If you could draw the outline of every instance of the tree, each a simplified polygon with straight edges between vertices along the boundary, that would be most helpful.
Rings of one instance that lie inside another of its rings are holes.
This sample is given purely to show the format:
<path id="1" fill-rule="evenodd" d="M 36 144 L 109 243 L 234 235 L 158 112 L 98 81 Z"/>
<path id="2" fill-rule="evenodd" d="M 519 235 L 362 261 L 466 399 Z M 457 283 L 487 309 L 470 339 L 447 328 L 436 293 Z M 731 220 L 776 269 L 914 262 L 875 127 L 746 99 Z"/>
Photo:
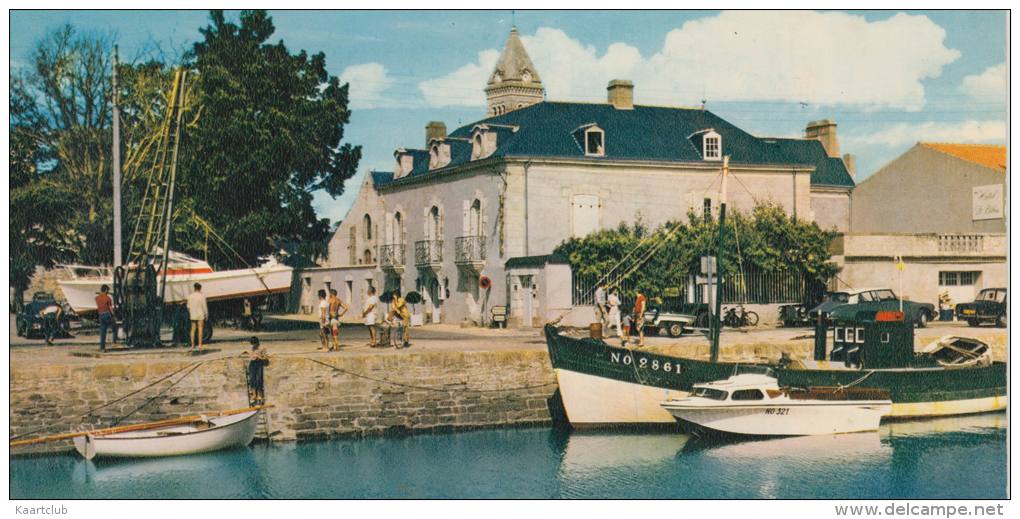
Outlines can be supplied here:
<path id="1" fill-rule="evenodd" d="M 793 219 L 779 206 L 773 203 L 761 203 L 754 208 L 749 215 L 735 210 L 728 215 L 722 250 L 718 250 L 718 221 L 706 221 L 699 214 L 689 213 L 685 222 L 668 222 L 651 233 L 640 223 L 634 226 L 621 225 L 618 229 L 601 231 L 581 238 L 572 238 L 560 244 L 553 252 L 567 257 L 574 270 L 582 276 L 600 277 L 623 262 L 617 274 L 633 270 L 629 277 L 636 288 L 653 297 L 669 296 L 687 283 L 688 276 L 700 272 L 701 256 L 722 254 L 724 278 L 738 279 L 737 272 L 772 274 L 786 272 L 800 274 L 807 283 L 809 291 L 816 291 L 838 272 L 838 267 L 829 261 L 829 246 L 836 232 L 821 229 L 816 223 Z M 636 259 L 644 256 L 640 252 L 655 249 L 643 265 Z M 628 252 L 639 251 L 628 258 Z"/>
<path id="2" fill-rule="evenodd" d="M 354 174 L 361 155 L 360 147 L 341 142 L 349 119 L 348 86 L 327 73 L 324 54 L 291 53 L 282 42 L 268 43 L 275 29 L 265 11 L 243 11 L 237 24 L 226 20 L 222 11 L 212 11 L 209 26 L 201 30 L 204 39 L 195 44 L 189 58 L 189 67 L 194 71 L 203 112 L 196 125 L 185 130 L 179 174 L 182 211 L 192 211 L 206 221 L 240 254 L 240 258 L 221 248 L 208 247 L 210 261 L 223 266 L 236 266 L 242 261 L 252 265 L 260 257 L 279 251 L 282 243 L 325 241 L 329 231 L 329 220 L 317 218 L 312 205 L 312 193 L 321 188 L 334 197 L 343 193 L 344 182 Z M 205 230 L 181 222 L 175 235 L 177 248 L 194 253 L 205 249 Z"/>

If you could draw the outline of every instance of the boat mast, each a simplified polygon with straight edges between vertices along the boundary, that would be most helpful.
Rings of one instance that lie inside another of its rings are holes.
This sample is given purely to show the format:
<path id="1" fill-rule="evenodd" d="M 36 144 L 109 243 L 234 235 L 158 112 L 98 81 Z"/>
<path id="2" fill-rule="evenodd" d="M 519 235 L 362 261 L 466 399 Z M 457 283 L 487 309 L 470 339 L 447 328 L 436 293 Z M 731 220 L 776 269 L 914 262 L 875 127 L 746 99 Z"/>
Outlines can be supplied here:
<path id="1" fill-rule="evenodd" d="M 719 354 L 719 343 L 722 324 L 721 310 L 723 258 L 723 243 L 727 196 L 727 183 L 729 156 L 724 156 L 722 169 L 719 199 L 720 203 L 719 216 L 719 225 L 715 268 L 713 269 L 716 277 L 716 288 L 714 315 L 711 322 L 712 330 L 710 357 L 711 362 L 718 362 Z"/>
<path id="2" fill-rule="evenodd" d="M 122 251 L 121 208 L 121 175 L 120 152 L 120 113 L 118 104 L 119 100 L 117 78 L 117 69 L 119 64 L 118 53 L 118 48 L 115 44 L 113 52 L 112 89 L 112 102 L 113 106 L 112 119 L 112 171 L 113 193 L 113 267 L 116 268 L 122 265 L 123 256 Z"/>

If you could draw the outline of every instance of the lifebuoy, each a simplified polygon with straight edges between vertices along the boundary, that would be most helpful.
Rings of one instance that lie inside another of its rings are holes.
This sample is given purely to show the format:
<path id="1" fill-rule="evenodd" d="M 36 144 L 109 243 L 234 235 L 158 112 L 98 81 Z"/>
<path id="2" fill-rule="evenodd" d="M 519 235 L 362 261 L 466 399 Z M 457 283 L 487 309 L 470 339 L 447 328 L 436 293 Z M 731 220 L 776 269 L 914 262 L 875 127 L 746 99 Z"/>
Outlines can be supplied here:
<path id="1" fill-rule="evenodd" d="M 491 287 L 492 283 L 490 278 L 486 276 L 481 276 L 479 279 L 479 287 L 483 289 L 487 290 Z"/>

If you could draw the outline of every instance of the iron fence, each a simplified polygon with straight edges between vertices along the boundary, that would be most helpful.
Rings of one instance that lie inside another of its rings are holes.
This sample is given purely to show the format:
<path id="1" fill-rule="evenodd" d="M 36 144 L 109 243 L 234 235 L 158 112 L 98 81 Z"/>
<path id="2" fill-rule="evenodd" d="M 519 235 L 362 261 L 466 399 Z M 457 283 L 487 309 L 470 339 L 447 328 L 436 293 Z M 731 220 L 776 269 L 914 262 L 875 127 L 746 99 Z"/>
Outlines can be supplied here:
<path id="1" fill-rule="evenodd" d="M 379 251 L 379 259 L 382 267 L 394 267 L 403 266 L 406 260 L 405 253 L 405 244 L 389 244 L 380 246 Z"/>
<path id="2" fill-rule="evenodd" d="M 419 266 L 438 263 L 442 263 L 442 254 L 443 240 L 422 240 L 415 243 L 415 264 Z"/>
<path id="3" fill-rule="evenodd" d="M 795 272 L 764 273 L 760 272 L 743 272 L 724 278 L 722 288 L 722 304 L 761 304 L 800 303 L 808 299 L 809 285 L 802 274 Z M 657 295 L 667 300 L 682 303 L 707 303 L 705 283 L 698 283 L 698 277 L 691 275 L 674 286 L 662 287 Z M 573 273 L 573 306 L 594 305 L 594 293 L 600 276 L 596 275 L 583 276 Z M 614 283 L 624 298 L 632 297 L 635 283 L 631 278 Z"/>
<path id="4" fill-rule="evenodd" d="M 455 243 L 455 261 L 459 263 L 482 261 L 486 259 L 486 240 L 485 236 L 465 236 L 456 238 Z"/>

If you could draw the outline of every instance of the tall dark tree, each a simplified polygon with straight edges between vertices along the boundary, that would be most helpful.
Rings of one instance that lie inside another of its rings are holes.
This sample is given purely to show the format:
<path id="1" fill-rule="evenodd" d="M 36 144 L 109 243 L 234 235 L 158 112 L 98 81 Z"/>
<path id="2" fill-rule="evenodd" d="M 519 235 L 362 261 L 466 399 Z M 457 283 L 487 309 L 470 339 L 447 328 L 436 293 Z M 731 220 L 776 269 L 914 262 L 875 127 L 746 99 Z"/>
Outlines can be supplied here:
<path id="1" fill-rule="evenodd" d="M 221 11 L 212 11 L 209 26 L 201 30 L 204 39 L 195 45 L 188 59 L 195 74 L 203 112 L 195 125 L 186 129 L 179 173 L 183 213 L 193 212 L 206 221 L 241 255 L 240 259 L 223 248 L 208 246 L 209 260 L 220 266 L 236 266 L 240 263 L 255 263 L 259 257 L 278 251 L 283 243 L 324 241 L 329 233 L 329 221 L 317 217 L 312 206 L 312 192 L 321 189 L 335 197 L 343 192 L 345 181 L 355 173 L 362 149 L 342 142 L 345 124 L 349 123 L 348 86 L 327 73 L 324 54 L 291 53 L 282 42 L 268 42 L 275 30 L 271 18 L 263 11 L 243 11 L 237 24 L 227 20 Z M 206 248 L 206 230 L 179 223 L 177 247 L 194 253 Z"/>

